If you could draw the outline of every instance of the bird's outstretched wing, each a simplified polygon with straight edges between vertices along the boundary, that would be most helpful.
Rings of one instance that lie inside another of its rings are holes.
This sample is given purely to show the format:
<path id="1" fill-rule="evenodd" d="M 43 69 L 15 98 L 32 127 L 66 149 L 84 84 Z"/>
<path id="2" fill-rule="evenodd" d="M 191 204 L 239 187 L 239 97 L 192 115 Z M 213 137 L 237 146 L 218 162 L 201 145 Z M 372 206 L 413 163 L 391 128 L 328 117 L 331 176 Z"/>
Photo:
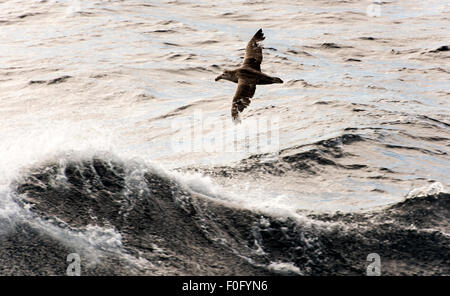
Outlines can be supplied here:
<path id="1" fill-rule="evenodd" d="M 256 83 L 251 79 L 241 78 L 240 77 L 238 81 L 238 86 L 234 97 L 232 103 L 231 114 L 234 122 L 239 122 L 239 113 L 243 111 L 250 103 L 250 98 L 252 98 L 255 92 L 256 88 Z"/>
<path id="2" fill-rule="evenodd" d="M 261 71 L 261 67 L 260 67 L 263 57 L 261 44 L 260 46 L 259 42 L 264 40 L 265 38 L 262 29 L 259 29 L 256 33 L 248 43 L 246 49 L 245 58 L 244 56 L 243 66 L 248 66 L 258 71 Z"/>

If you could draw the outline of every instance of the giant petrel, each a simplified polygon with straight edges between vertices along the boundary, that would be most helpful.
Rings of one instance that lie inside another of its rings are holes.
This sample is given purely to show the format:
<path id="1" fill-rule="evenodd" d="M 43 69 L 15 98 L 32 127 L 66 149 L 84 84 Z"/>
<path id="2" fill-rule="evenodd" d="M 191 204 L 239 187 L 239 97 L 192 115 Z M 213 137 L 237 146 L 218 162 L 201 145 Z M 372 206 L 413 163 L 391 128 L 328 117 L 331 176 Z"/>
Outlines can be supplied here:
<path id="1" fill-rule="evenodd" d="M 234 121 L 239 123 L 239 113 L 243 111 L 250 103 L 250 98 L 252 98 L 256 89 L 256 85 L 279 83 L 284 83 L 279 77 L 272 77 L 261 72 L 261 68 L 260 66 L 263 58 L 261 42 L 265 39 L 262 29 L 259 29 L 248 43 L 246 49 L 244 60 L 242 66 L 234 70 L 229 71 L 225 70 L 222 74 L 215 78 L 216 81 L 223 79 L 238 83 L 238 86 L 232 102 L 231 114 Z"/>

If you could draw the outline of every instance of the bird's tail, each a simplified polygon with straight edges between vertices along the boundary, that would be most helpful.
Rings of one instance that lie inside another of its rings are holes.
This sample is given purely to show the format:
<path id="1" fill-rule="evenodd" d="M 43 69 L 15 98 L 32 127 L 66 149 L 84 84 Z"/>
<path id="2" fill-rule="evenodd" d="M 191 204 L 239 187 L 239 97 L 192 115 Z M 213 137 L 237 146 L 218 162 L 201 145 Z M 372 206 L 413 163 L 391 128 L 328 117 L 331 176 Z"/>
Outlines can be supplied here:
<path id="1" fill-rule="evenodd" d="M 280 78 L 276 77 L 272 77 L 272 83 L 283 83 L 283 82 Z"/>

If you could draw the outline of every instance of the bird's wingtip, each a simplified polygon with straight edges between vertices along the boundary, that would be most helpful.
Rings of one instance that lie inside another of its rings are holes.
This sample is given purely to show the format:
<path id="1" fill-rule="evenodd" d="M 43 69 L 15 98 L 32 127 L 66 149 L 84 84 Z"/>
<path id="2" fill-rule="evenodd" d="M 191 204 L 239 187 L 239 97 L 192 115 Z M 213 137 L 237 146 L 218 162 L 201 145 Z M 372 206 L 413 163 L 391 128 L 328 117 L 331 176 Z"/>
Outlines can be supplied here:
<path id="1" fill-rule="evenodd" d="M 265 39 L 264 34 L 262 30 L 262 28 L 260 28 L 255 34 L 253 38 L 254 38 L 258 41 L 261 41 Z"/>

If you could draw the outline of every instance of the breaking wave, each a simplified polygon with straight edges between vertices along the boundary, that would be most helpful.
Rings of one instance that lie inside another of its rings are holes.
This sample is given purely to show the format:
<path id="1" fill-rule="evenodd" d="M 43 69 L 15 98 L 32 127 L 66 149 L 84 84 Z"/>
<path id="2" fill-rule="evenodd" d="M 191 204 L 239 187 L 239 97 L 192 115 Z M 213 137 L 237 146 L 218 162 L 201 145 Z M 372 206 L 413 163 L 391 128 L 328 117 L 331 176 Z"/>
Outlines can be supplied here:
<path id="1" fill-rule="evenodd" d="M 285 216 L 275 211 L 248 209 L 222 197 L 227 194 L 216 190 L 199 190 L 199 185 L 207 187 L 205 180 L 182 177 L 182 173 L 169 171 L 136 161 L 124 161 L 112 156 L 64 157 L 35 165 L 27 170 L 10 185 L 8 206 L 14 210 L 2 204 L 0 220 L 2 226 L 0 270 L 2 274 L 64 274 L 67 267 L 66 256 L 71 253 L 79 253 L 82 259 L 82 274 L 96 274 L 127 275 L 133 274 L 170 275 L 255 275 L 284 274 L 319 275 L 365 275 L 368 253 L 377 253 L 381 256 L 383 273 L 388 275 L 409 274 L 425 274 L 440 275 L 449 274 L 449 248 L 450 194 L 442 192 L 438 184 L 412 192 L 404 201 L 379 209 L 356 213 L 322 213 L 300 212 Z"/>

